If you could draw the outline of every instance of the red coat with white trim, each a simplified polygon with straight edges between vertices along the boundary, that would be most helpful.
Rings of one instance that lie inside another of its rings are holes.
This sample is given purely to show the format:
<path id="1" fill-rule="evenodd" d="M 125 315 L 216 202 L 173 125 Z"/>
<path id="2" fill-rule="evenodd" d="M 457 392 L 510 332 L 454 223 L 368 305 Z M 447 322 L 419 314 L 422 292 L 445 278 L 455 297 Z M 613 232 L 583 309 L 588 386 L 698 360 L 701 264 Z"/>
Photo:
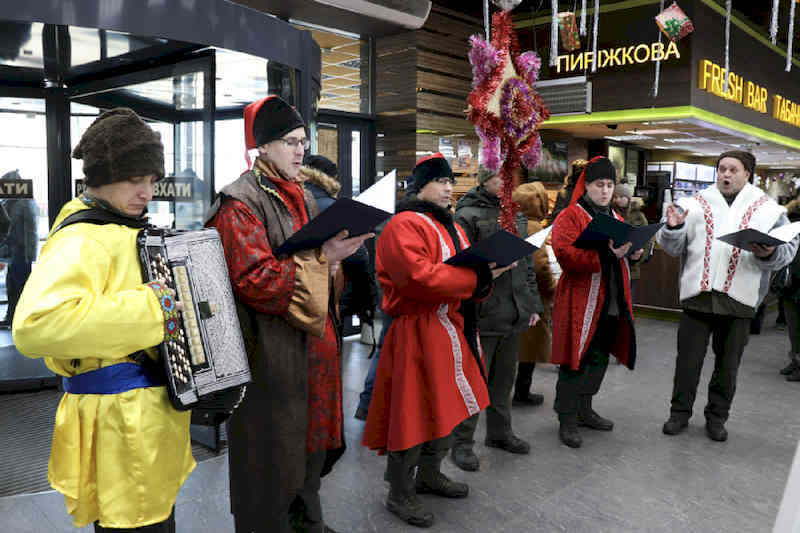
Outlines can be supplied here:
<path id="1" fill-rule="evenodd" d="M 607 285 L 598 250 L 576 248 L 573 244 L 592 220 L 590 213 L 578 203 L 573 203 L 561 212 L 555 221 L 552 233 L 552 247 L 563 272 L 556 289 L 553 313 L 553 363 L 569 365 L 576 371 L 595 333 L 606 299 Z M 621 363 L 633 370 L 636 353 L 630 285 L 630 271 L 627 257 L 619 260 L 622 290 L 620 302 L 621 312 L 612 353 Z M 618 214 L 614 213 L 615 218 L 623 220 Z"/>
<path id="2" fill-rule="evenodd" d="M 383 311 L 393 318 L 383 345 L 362 444 L 380 452 L 406 450 L 421 443 L 449 435 L 457 424 L 488 406 L 489 396 L 478 359 L 470 348 L 464 332 L 464 318 L 459 311 L 462 301 L 473 297 L 479 277 L 470 269 L 442 263 L 457 252 L 443 219 L 456 229 L 462 250 L 470 245 L 462 228 L 453 222 L 449 212 L 426 209 L 434 204 L 417 201 L 411 211 L 400 212 L 389 221 L 377 243 L 376 264 L 378 279 L 383 288 Z"/>

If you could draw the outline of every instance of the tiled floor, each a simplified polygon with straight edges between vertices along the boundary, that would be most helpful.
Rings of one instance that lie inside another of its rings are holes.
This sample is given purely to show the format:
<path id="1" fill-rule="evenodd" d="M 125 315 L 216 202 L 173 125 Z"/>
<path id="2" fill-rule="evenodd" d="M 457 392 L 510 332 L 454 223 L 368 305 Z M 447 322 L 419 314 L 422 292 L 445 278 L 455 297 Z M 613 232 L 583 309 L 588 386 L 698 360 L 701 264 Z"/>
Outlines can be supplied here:
<path id="1" fill-rule="evenodd" d="M 680 532 L 764 533 L 772 529 L 800 433 L 800 383 L 787 383 L 777 372 L 785 363 L 788 344 L 785 333 L 771 327 L 775 315 L 769 316 L 763 335 L 751 337 L 740 372 L 739 387 L 729 423 L 730 440 L 715 444 L 704 435 L 702 411 L 712 364 L 708 356 L 696 404 L 697 412 L 687 432 L 674 438 L 661 435 L 661 426 L 667 416 L 675 353 L 676 323 L 638 319 L 639 366 L 634 372 L 612 364 L 594 407 L 616 423 L 613 433 L 584 432 L 584 447 L 575 451 L 558 443 L 556 419 L 552 409 L 556 373 L 551 366 L 536 369 L 535 389 L 545 394 L 545 407 L 513 410 L 515 431 L 532 444 L 531 456 L 515 456 L 476 444 L 482 468 L 476 473 L 461 472 L 448 459 L 443 467 L 450 476 L 469 483 L 472 491 L 468 499 L 455 501 L 424 497 L 437 516 L 432 532 L 568 532 L 573 533 Z M 393 532 L 418 531 L 400 522 L 382 506 L 387 489 L 382 479 L 385 461 L 359 445 L 363 424 L 351 417 L 367 366 L 365 348 L 349 342 L 344 363 L 346 429 L 349 449 L 332 474 L 323 480 L 322 497 L 327 522 L 339 532 Z M 226 456 L 202 462 L 181 491 L 176 509 L 179 533 L 233 532 L 228 506 Z M 53 492 L 0 499 L 0 531 L 18 533 L 72 532 L 61 496 Z"/>

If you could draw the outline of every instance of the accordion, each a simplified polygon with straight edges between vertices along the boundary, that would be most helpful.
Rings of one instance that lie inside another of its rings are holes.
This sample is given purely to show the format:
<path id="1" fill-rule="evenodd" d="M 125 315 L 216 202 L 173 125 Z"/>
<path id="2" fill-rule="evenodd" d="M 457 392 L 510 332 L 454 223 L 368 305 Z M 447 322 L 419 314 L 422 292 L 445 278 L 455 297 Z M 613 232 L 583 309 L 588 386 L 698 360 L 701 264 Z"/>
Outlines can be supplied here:
<path id="1" fill-rule="evenodd" d="M 246 386 L 251 380 L 249 365 L 221 241 L 216 230 L 180 231 L 149 227 L 140 232 L 137 243 L 144 281 L 162 280 L 176 292 L 176 299 L 183 304 L 177 340 L 165 340 L 158 348 L 166 371 L 167 387 L 171 402 L 177 410 L 198 410 L 225 415 L 232 413 L 244 397 Z"/>

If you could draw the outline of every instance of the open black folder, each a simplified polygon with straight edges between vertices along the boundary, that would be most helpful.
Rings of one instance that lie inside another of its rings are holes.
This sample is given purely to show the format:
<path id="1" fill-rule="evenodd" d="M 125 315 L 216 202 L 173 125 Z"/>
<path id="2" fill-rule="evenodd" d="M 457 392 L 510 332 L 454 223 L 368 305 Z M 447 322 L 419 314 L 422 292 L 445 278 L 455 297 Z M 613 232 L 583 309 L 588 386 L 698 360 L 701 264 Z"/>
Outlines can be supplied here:
<path id="1" fill-rule="evenodd" d="M 470 266 L 483 263 L 496 263 L 498 267 L 504 267 L 536 251 L 537 247 L 523 239 L 504 230 L 500 230 L 489 237 L 474 244 L 444 262 L 453 266 Z"/>
<path id="2" fill-rule="evenodd" d="M 718 239 L 739 248 L 750 251 L 750 244 L 759 244 L 767 246 L 779 246 L 787 243 L 794 239 L 800 232 L 800 222 L 796 222 L 780 226 L 767 233 L 762 232 L 752 228 L 748 228 L 718 237 Z"/>
<path id="3" fill-rule="evenodd" d="M 573 246 L 586 249 L 594 249 L 600 246 L 606 246 L 609 240 L 613 240 L 615 248 L 621 246 L 628 242 L 632 243 L 629 254 L 641 249 L 665 223 L 660 223 L 643 226 L 633 226 L 605 214 L 597 214 L 575 242 Z"/>
<path id="4" fill-rule="evenodd" d="M 281 245 L 274 250 L 275 255 L 290 255 L 298 251 L 317 248 L 344 229 L 348 229 L 350 237 L 359 236 L 372 231 L 384 221 L 392 216 L 392 214 L 349 198 L 344 198 L 338 200 L 290 237 Z"/>

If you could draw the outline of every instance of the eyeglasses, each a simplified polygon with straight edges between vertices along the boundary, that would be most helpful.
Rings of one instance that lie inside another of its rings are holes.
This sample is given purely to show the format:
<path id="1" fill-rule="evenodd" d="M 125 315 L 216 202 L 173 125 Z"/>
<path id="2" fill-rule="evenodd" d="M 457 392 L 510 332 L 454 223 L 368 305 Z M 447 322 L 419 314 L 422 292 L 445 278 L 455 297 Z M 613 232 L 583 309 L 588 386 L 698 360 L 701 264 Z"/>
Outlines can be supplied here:
<path id="1" fill-rule="evenodd" d="M 456 182 L 455 178 L 451 177 L 439 177 L 432 180 L 433 181 L 440 184 L 455 184 Z"/>
<path id="2" fill-rule="evenodd" d="M 302 146 L 304 150 L 309 149 L 310 145 L 310 140 L 305 138 L 282 138 L 278 140 L 283 142 L 286 146 L 295 150 L 298 146 Z"/>

